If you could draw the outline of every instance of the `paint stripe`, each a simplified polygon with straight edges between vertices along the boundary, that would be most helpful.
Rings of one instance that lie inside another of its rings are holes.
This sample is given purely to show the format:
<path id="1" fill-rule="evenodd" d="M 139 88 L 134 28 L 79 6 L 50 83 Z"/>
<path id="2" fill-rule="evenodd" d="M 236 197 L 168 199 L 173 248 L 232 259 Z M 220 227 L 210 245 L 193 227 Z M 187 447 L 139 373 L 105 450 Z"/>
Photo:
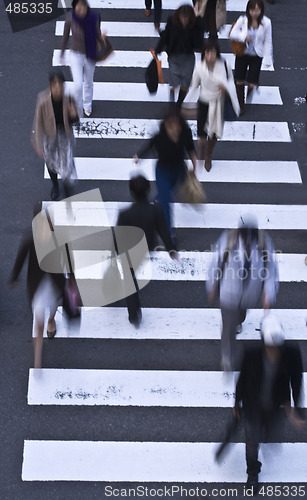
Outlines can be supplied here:
<path id="1" fill-rule="evenodd" d="M 103 9 L 140 9 L 144 9 L 143 3 L 140 4 L 139 0 L 90 0 L 89 4 L 92 8 Z M 234 11 L 245 12 L 246 8 L 246 0 L 228 0 L 226 5 L 227 11 Z M 183 4 L 192 4 L 191 0 L 168 0 L 167 5 L 167 9 L 173 10 L 176 9 Z M 67 8 L 71 8 L 71 4 L 70 0 L 59 0 L 58 4 L 59 8 L 63 8 L 64 4 Z"/>
<path id="2" fill-rule="evenodd" d="M 180 252 L 180 261 L 171 260 L 167 252 L 150 252 L 150 260 L 145 260 L 135 273 L 138 280 L 195 281 L 207 281 L 213 254 L 210 252 Z M 97 280 L 100 282 L 105 272 L 108 265 L 105 251 L 81 250 L 77 250 L 72 253 L 74 253 L 76 278 L 82 280 Z M 304 260 L 304 256 L 300 254 L 275 254 L 275 258 L 279 269 L 279 282 L 307 282 L 307 268 Z M 87 262 L 88 266 L 84 267 Z"/>
<path id="3" fill-rule="evenodd" d="M 146 68 L 152 60 L 152 57 L 149 51 L 129 51 L 115 50 L 105 61 L 101 61 L 96 64 L 96 66 L 111 67 L 117 67 L 128 68 L 133 67 Z M 60 58 L 61 52 L 60 48 L 53 51 L 53 55 L 52 66 L 69 66 L 69 50 L 66 50 L 62 62 Z M 235 56 L 231 53 L 224 53 L 220 55 L 234 68 Z M 158 56 L 162 63 L 162 68 L 168 68 L 167 58 L 167 54 L 164 52 Z M 261 70 L 264 71 L 274 71 L 274 66 L 266 67 L 262 65 Z M 200 60 L 200 54 L 196 54 L 196 61 Z"/>
<path id="4" fill-rule="evenodd" d="M 80 120 L 80 125 L 74 129 L 75 137 L 81 139 L 99 139 L 103 138 L 114 139 L 150 139 L 158 130 L 160 121 L 148 119 L 105 118 L 101 119 L 97 118 L 84 118 Z M 227 141 L 236 142 L 240 141 L 257 142 L 291 142 L 289 130 L 287 122 L 265 122 L 235 121 L 233 122 L 225 122 L 222 141 Z M 193 134 L 193 138 L 197 139 L 197 127 L 196 120 L 188 122 L 191 128 Z"/>
<path id="5" fill-rule="evenodd" d="M 145 83 L 104 82 L 94 82 L 93 100 L 114 101 L 143 102 L 169 102 L 169 88 L 165 85 L 159 85 L 158 92 L 154 95 L 150 95 Z M 280 94 L 279 87 L 265 86 L 267 87 L 260 87 L 251 94 L 250 95 L 246 102 L 251 104 L 270 105 L 283 105 Z M 66 82 L 66 87 L 69 93 L 74 93 L 74 82 Z"/>
<path id="6" fill-rule="evenodd" d="M 62 308 L 59 309 L 56 315 L 57 333 L 55 338 L 119 339 L 142 340 L 148 339 L 155 340 L 219 340 L 221 333 L 221 315 L 219 309 L 179 308 L 142 308 L 142 321 L 141 328 L 137 330 L 129 323 L 126 308 L 104 307 L 90 308 L 82 308 L 82 320 L 79 326 L 70 325 L 63 316 Z M 275 311 L 283 326 L 286 340 L 307 340 L 307 335 L 306 323 L 307 319 L 307 309 L 277 309 Z M 242 333 L 237 336 L 237 340 L 255 340 L 260 339 L 259 327 L 263 316 L 263 309 L 253 309 L 248 311 L 246 319 L 243 324 Z"/>
<path id="7" fill-rule="evenodd" d="M 246 215 L 254 215 L 258 221 L 258 227 L 261 229 L 274 230 L 307 230 L 307 205 L 280 205 L 258 204 L 211 204 L 197 205 L 196 209 L 187 204 L 174 203 L 172 207 L 174 214 L 174 227 L 181 228 L 238 228 L 238 220 L 244 220 Z M 130 206 L 130 202 L 104 202 L 103 204 L 98 202 L 72 202 L 70 208 L 67 208 L 65 203 L 57 202 L 57 215 L 56 224 L 66 226 L 101 226 L 106 211 L 106 218 L 110 225 L 116 225 L 119 210 L 125 209 Z M 52 202 L 45 201 L 43 206 L 49 206 Z"/>
<path id="8" fill-rule="evenodd" d="M 92 481 L 121 482 L 212 483 L 246 483 L 245 443 L 237 443 L 233 445 L 228 459 L 218 464 L 213 460 L 218 443 L 142 442 L 59 441 L 35 441 L 25 440 L 22 473 L 22 481 Z M 307 443 L 270 443 L 261 445 L 259 459 L 265 463 L 259 479 L 262 483 L 306 483 L 306 465 Z"/>
<path id="9" fill-rule="evenodd" d="M 135 38 L 142 37 L 140 38 L 150 37 L 159 38 L 159 34 L 155 28 L 153 22 L 136 23 L 138 22 L 113 22 L 103 21 L 100 26 L 102 31 L 105 31 L 109 37 L 131 37 Z M 228 39 L 229 32 L 231 28 L 231 24 L 226 24 L 219 30 L 218 37 L 221 39 Z M 57 21 L 56 23 L 55 36 L 63 36 L 64 28 L 65 21 Z M 162 31 L 165 27 L 165 23 L 161 23 L 160 27 Z"/>
<path id="10" fill-rule="evenodd" d="M 232 408 L 235 400 L 235 385 L 239 373 L 234 372 L 227 374 L 227 378 L 222 371 L 125 370 L 51 369 L 35 370 L 30 368 L 28 388 L 28 405 L 90 406 L 126 406 L 149 407 L 199 407 Z M 306 395 L 300 404 L 304 409 L 307 405 Z M 305 372 L 303 383 L 307 381 L 307 376 Z"/>
<path id="11" fill-rule="evenodd" d="M 229 160 L 213 160 L 212 165 L 212 169 L 209 174 L 202 168 L 197 168 L 197 176 L 200 181 L 208 183 L 216 182 L 241 183 L 302 183 L 300 171 L 297 162 L 293 161 L 251 161 Z M 77 157 L 75 160 L 78 178 L 80 180 L 116 180 L 123 181 L 128 180 L 133 176 L 141 173 L 147 177 L 150 181 L 155 181 L 155 172 L 156 160 L 152 159 L 142 159 L 137 166 L 130 158 L 101 158 Z M 50 177 L 47 169 L 45 165 L 44 178 Z"/>
<path id="12" fill-rule="evenodd" d="M 195 372 L 189 371 L 139 370 L 112 370 L 46 369 L 36 370 L 30 368 L 28 390 L 28 405 L 37 405 L 122 406 L 131 406 L 154 407 L 158 406 L 171 407 L 232 407 L 234 403 L 234 396 L 236 373 L 232 373 L 226 378 L 222 372 L 204 371 Z"/>

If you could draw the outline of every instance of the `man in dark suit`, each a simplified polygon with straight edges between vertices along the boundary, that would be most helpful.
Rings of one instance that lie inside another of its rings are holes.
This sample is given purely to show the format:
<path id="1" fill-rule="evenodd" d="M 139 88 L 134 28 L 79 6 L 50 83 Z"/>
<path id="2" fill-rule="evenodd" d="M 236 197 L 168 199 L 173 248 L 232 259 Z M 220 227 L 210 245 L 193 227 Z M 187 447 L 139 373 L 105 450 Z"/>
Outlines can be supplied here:
<path id="1" fill-rule="evenodd" d="M 129 188 L 132 196 L 135 202 L 126 210 L 121 211 L 118 218 L 117 226 L 132 226 L 140 228 L 144 231 L 148 246 L 149 251 L 156 249 L 158 244 L 157 236 L 160 236 L 169 254 L 172 259 L 177 259 L 176 246 L 171 236 L 165 220 L 162 208 L 158 203 L 150 203 L 148 197 L 150 190 L 150 183 L 144 176 L 139 175 L 130 179 L 129 184 Z M 139 327 L 142 316 L 137 283 L 134 273 L 134 269 L 130 268 L 134 280 L 135 286 L 137 291 L 133 294 L 126 297 L 129 316 L 129 321 L 137 327 Z"/>
<path id="2" fill-rule="evenodd" d="M 235 415 L 240 419 L 240 408 L 242 404 L 245 421 L 247 473 L 248 475 L 247 486 L 253 489 L 253 495 L 258 492 L 258 475 L 261 469 L 261 463 L 258 459 L 258 450 L 264 429 L 272 436 L 272 431 L 276 431 L 281 406 L 283 406 L 287 416 L 296 429 L 300 429 L 304 426 L 304 422 L 299 415 L 297 408 L 299 404 L 302 380 L 302 360 L 300 351 L 298 347 L 284 342 L 283 330 L 279 319 L 272 313 L 267 313 L 264 317 L 261 328 L 262 336 L 262 345 L 246 352 L 243 359 L 240 373 L 236 388 L 236 399 L 234 411 Z M 292 409 L 290 396 L 291 390 L 294 403 Z"/>

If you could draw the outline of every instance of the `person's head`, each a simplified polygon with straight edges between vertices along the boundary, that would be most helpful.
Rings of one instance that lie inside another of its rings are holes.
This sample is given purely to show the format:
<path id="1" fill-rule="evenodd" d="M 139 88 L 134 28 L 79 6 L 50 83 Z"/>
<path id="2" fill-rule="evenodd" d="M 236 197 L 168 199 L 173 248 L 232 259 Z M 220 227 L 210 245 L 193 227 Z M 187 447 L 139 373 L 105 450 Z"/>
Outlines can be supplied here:
<path id="1" fill-rule="evenodd" d="M 166 132 L 168 136 L 172 141 L 176 143 L 179 141 L 180 135 L 182 131 L 182 119 L 178 112 L 174 111 L 171 111 L 164 119 L 160 127 L 164 127 Z"/>
<path id="2" fill-rule="evenodd" d="M 258 25 L 259 26 L 262 20 L 264 13 L 264 4 L 263 0 L 249 0 L 247 4 L 246 11 L 246 15 L 248 19 L 248 25 L 250 26 L 252 22 L 252 21 L 256 20 Z"/>
<path id="3" fill-rule="evenodd" d="M 283 328 L 281 323 L 278 317 L 274 313 L 270 312 L 264 315 L 261 325 L 261 335 L 264 348 L 266 353 L 271 360 L 276 360 L 280 355 L 281 349 L 285 341 Z"/>
<path id="4" fill-rule="evenodd" d="M 196 19 L 194 10 L 192 6 L 187 4 L 184 4 L 175 11 L 174 16 L 174 23 L 185 28 L 189 27 L 189 28 L 194 26 L 195 24 Z"/>
<path id="5" fill-rule="evenodd" d="M 63 98 L 64 92 L 64 86 L 65 78 L 63 73 L 60 70 L 56 70 L 49 73 L 49 84 L 52 97 L 56 100 L 59 100 Z"/>
<path id="6" fill-rule="evenodd" d="M 132 177 L 129 182 L 129 186 L 130 192 L 135 201 L 139 202 L 140 201 L 147 201 L 150 190 L 150 182 L 142 175 L 138 175 L 133 177 Z"/>
<path id="7" fill-rule="evenodd" d="M 258 242 L 258 225 L 257 220 L 253 215 L 247 214 L 249 215 L 243 215 L 240 219 L 239 227 L 238 230 L 239 234 L 242 238 L 245 244 L 251 244 L 252 241 L 257 240 Z"/>
<path id="8" fill-rule="evenodd" d="M 204 41 L 201 54 L 201 61 L 205 61 L 209 66 L 214 65 L 217 59 L 220 59 L 220 50 L 218 42 L 214 39 L 213 38 L 209 38 Z"/>
<path id="9" fill-rule="evenodd" d="M 72 7 L 76 15 L 81 19 L 85 17 L 89 9 L 89 5 L 86 0 L 73 0 L 72 3 Z"/>

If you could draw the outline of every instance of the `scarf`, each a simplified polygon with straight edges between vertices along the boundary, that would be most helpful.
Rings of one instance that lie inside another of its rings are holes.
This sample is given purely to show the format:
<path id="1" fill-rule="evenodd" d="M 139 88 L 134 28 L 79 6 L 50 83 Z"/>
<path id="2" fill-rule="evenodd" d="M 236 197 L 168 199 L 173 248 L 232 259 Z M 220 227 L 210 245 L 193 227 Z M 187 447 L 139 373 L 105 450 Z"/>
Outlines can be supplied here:
<path id="1" fill-rule="evenodd" d="M 84 32 L 86 52 L 86 57 L 95 61 L 96 59 L 96 31 L 97 15 L 89 10 L 84 18 L 80 18 L 76 15 L 74 11 L 72 12 L 72 16 L 75 22 L 76 22 L 83 28 Z"/>

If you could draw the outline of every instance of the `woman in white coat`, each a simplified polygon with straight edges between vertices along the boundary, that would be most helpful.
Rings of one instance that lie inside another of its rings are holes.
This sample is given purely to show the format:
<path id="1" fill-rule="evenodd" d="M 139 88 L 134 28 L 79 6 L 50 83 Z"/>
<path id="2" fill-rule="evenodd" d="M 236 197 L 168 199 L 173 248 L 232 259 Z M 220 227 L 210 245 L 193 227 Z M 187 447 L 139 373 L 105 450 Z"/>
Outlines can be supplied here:
<path id="1" fill-rule="evenodd" d="M 226 62 L 220 56 L 220 51 L 218 43 L 215 39 L 210 38 L 205 40 L 202 51 L 201 60 L 195 67 L 189 92 L 186 101 L 186 107 L 189 107 L 189 102 L 194 101 L 199 87 L 199 97 L 197 109 L 198 158 L 200 160 L 205 159 L 205 169 L 209 172 L 212 166 L 212 153 L 218 138 L 222 138 L 224 123 L 224 104 L 226 92 L 231 100 L 235 113 L 239 116 L 239 105 L 236 94 L 236 91 L 231 69 Z"/>
<path id="2" fill-rule="evenodd" d="M 235 79 L 238 99 L 240 104 L 240 114 L 243 114 L 245 110 L 244 101 L 244 87 L 246 81 L 248 85 L 247 96 L 253 89 L 259 85 L 259 78 L 262 61 L 265 66 L 270 67 L 273 63 L 272 32 L 272 28 L 270 19 L 264 15 L 264 5 L 263 0 L 249 0 L 247 4 L 246 15 L 240 16 L 230 32 L 230 39 L 245 43 L 246 47 L 243 56 L 236 56 L 235 67 Z"/>

